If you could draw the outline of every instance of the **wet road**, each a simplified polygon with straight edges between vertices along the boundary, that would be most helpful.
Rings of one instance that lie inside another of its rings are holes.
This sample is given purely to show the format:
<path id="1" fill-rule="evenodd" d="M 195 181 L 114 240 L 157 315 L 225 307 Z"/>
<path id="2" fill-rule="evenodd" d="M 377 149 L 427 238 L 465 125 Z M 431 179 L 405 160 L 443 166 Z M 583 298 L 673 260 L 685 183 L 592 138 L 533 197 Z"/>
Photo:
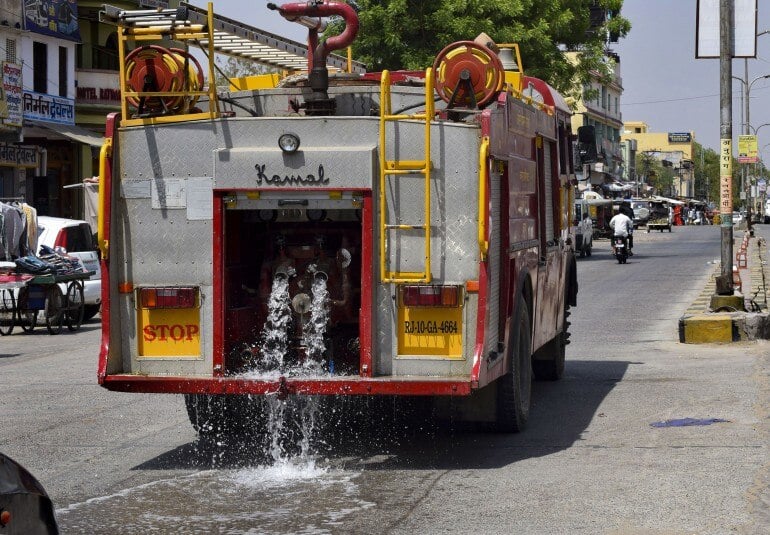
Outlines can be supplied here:
<path id="1" fill-rule="evenodd" d="M 455 427 L 380 428 L 358 433 L 342 421 L 315 435 L 311 455 L 289 457 L 274 454 L 259 440 L 212 443 L 198 441 L 188 422 L 181 397 L 169 395 L 137 395 L 107 392 L 95 385 L 99 324 L 91 322 L 80 333 L 48 336 L 43 329 L 32 335 L 13 334 L 0 340 L 0 404 L 5 418 L 0 431 L 0 450 L 22 463 L 40 480 L 52 496 L 63 533 L 391 533 L 769 533 L 768 420 L 768 344 L 763 342 L 713 346 L 684 346 L 677 343 L 677 319 L 698 294 L 719 255 L 719 227 L 692 227 L 636 236 L 636 255 L 623 267 L 610 258 L 607 241 L 597 241 L 593 257 L 579 260 L 580 305 L 572 311 L 572 344 L 568 347 L 566 377 L 558 383 L 536 383 L 530 429 L 520 435 L 505 435 Z M 683 417 L 724 419 L 730 421 L 702 427 L 653 428 L 650 423 Z"/>

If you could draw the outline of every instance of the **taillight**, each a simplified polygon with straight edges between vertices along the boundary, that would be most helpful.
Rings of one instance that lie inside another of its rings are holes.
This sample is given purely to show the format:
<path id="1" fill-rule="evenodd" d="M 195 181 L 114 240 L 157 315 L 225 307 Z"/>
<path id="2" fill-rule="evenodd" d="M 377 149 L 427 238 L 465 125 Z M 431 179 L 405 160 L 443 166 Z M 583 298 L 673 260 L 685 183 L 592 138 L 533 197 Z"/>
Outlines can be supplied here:
<path id="1" fill-rule="evenodd" d="M 400 287 L 401 293 L 401 301 L 404 306 L 411 307 L 457 307 L 460 301 L 460 286 L 452 285 L 409 285 Z"/>
<path id="2" fill-rule="evenodd" d="M 144 287 L 139 290 L 141 307 L 147 309 L 193 308 L 197 306 L 197 288 L 193 287 Z"/>

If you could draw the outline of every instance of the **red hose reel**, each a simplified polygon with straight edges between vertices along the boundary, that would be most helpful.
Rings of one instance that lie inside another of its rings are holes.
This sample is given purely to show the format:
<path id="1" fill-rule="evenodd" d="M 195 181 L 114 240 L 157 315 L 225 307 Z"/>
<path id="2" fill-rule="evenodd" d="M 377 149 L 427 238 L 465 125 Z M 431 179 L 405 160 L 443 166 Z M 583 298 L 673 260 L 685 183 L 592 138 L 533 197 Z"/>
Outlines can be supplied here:
<path id="1" fill-rule="evenodd" d="M 451 44 L 444 48 L 436 57 L 433 67 L 436 76 L 435 87 L 440 97 L 449 104 L 449 108 L 460 106 L 475 108 L 480 108 L 495 99 L 502 89 L 505 77 L 503 65 L 497 54 L 488 48 L 473 41 L 460 41 Z"/>
<path id="2" fill-rule="evenodd" d="M 203 72 L 200 64 L 196 58 L 186 51 L 178 48 L 167 48 L 157 45 L 147 45 L 135 49 L 126 56 L 126 82 L 128 91 L 158 93 L 178 92 L 180 95 L 168 95 L 133 97 L 126 98 L 129 104 L 137 109 L 139 114 L 158 114 L 183 113 L 190 111 L 199 98 L 197 95 L 185 96 L 183 91 L 201 91 L 204 84 Z"/>

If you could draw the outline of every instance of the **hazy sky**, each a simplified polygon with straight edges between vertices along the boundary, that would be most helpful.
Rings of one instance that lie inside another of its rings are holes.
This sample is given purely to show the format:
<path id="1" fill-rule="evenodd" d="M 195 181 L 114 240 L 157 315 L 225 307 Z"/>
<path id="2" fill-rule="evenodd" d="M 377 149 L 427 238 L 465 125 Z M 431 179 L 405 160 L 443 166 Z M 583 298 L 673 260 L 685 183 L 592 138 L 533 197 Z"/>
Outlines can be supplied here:
<path id="1" fill-rule="evenodd" d="M 696 0 L 625 0 L 621 13 L 633 23 L 628 37 L 612 47 L 621 57 L 621 74 L 624 90 L 620 101 L 624 121 L 645 121 L 653 132 L 693 131 L 698 142 L 709 148 L 718 149 L 720 133 L 719 92 L 719 59 L 695 59 L 695 34 Z M 296 24 L 285 21 L 276 12 L 266 9 L 267 1 L 239 0 L 219 0 L 214 3 L 215 12 L 288 38 L 304 42 L 307 30 Z M 760 79 L 751 86 L 750 124 L 755 128 L 770 121 L 770 80 Z M 749 82 L 770 72 L 770 34 L 757 38 L 757 59 L 748 60 Z M 743 134 L 741 103 L 742 83 L 733 80 L 733 135 Z M 759 14 L 758 31 L 770 30 L 770 4 L 765 0 L 759 0 Z M 766 159 L 770 159 L 770 125 L 759 130 L 759 146 Z M 733 76 L 744 78 L 744 60 L 733 60 Z M 197 0 L 196 5 L 206 6 L 204 1 Z M 274 0 L 279 4 L 286 3 L 282 0 Z"/>

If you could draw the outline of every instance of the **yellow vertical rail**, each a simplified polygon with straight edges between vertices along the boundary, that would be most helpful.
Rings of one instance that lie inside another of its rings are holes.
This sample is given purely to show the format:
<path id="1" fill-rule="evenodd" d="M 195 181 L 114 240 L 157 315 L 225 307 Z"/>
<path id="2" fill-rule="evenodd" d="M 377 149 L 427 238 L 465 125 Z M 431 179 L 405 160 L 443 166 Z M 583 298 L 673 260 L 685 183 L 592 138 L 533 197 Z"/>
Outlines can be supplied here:
<path id="1" fill-rule="evenodd" d="M 107 239 L 105 229 L 106 222 L 105 217 L 105 188 L 107 168 L 107 159 L 111 156 L 112 146 L 112 137 L 107 137 L 100 150 L 99 163 L 99 181 L 98 198 L 97 221 L 97 242 L 103 259 L 108 259 L 109 247 L 109 242 Z"/>
<path id="2" fill-rule="evenodd" d="M 209 85 L 208 90 L 210 102 L 209 111 L 212 118 L 216 118 L 219 114 L 219 110 L 218 97 L 216 89 L 215 72 L 214 28 L 214 17 L 213 2 L 208 2 L 207 7 L 208 54 L 209 74 Z"/>
<path id="3" fill-rule="evenodd" d="M 486 214 L 487 210 L 487 192 L 489 147 L 490 141 L 488 136 L 483 136 L 479 151 L 479 178 L 478 223 L 478 242 L 480 254 L 480 260 L 485 261 L 487 256 L 489 245 L 487 238 L 487 218 Z"/>
<path id="4" fill-rule="evenodd" d="M 119 62 L 119 80 L 121 96 L 121 118 L 124 119 L 129 117 L 127 99 L 125 96 L 127 92 L 127 83 L 125 59 L 126 53 L 126 47 L 125 43 L 126 37 L 126 31 L 124 27 L 118 26 L 118 40 Z"/>
<path id="5" fill-rule="evenodd" d="M 379 199 L 378 206 L 380 217 L 380 237 L 379 241 L 380 259 L 380 272 L 381 280 L 384 281 L 388 278 L 387 273 L 386 248 L 387 231 L 386 226 L 387 217 L 386 186 L 386 178 L 387 174 L 386 165 L 386 152 L 385 148 L 386 136 L 386 119 L 391 113 L 390 80 L 390 71 L 384 70 L 381 75 L 380 102 L 379 145 L 380 178 L 379 189 Z"/>

